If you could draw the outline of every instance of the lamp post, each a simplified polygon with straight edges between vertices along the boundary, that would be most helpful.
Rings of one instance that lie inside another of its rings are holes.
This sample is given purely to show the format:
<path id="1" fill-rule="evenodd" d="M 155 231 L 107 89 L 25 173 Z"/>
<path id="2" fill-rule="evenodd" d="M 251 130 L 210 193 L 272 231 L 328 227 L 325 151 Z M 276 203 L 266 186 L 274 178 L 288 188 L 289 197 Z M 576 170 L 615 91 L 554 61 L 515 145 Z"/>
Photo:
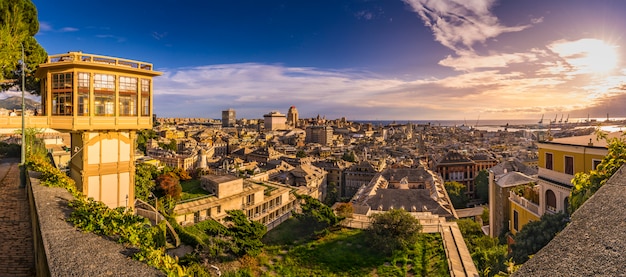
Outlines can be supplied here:
<path id="1" fill-rule="evenodd" d="M 24 47 L 22 42 L 21 44 L 22 58 L 20 61 L 22 78 L 21 89 L 21 110 L 22 108 L 21 117 L 21 135 L 22 137 L 21 150 L 20 179 L 20 186 L 24 188 L 26 183 L 25 177 L 26 172 L 25 165 L 25 145 L 26 141 L 25 132 L 25 101 L 24 97 L 25 85 L 25 62 Z"/>

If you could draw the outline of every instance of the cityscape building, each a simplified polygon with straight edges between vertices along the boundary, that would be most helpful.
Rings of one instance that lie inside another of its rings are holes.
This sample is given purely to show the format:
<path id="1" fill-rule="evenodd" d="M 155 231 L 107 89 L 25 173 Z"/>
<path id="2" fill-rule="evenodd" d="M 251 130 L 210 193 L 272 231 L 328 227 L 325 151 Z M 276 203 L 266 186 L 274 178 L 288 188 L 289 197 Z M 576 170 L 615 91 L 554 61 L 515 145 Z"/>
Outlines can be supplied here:
<path id="1" fill-rule="evenodd" d="M 288 111 L 287 116 L 287 124 L 292 127 L 298 127 L 298 122 L 299 118 L 298 111 L 295 106 L 291 106 Z"/>
<path id="2" fill-rule="evenodd" d="M 222 127 L 234 127 L 236 123 L 236 111 L 232 108 L 221 112 L 223 113 L 222 114 Z"/>
<path id="3" fill-rule="evenodd" d="M 286 129 L 286 116 L 277 111 L 273 111 L 269 113 L 264 115 L 264 125 L 265 131 L 282 130 Z"/>

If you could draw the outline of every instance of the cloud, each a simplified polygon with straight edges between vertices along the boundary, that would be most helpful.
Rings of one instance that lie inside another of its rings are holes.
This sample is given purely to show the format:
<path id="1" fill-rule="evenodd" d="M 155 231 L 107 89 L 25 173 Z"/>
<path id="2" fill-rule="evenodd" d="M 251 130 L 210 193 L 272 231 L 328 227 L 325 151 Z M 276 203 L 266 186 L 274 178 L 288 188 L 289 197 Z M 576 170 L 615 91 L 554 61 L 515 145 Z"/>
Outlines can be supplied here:
<path id="1" fill-rule="evenodd" d="M 60 29 L 59 28 L 58 32 L 75 32 L 80 30 L 78 28 L 70 27 L 64 27 Z"/>
<path id="2" fill-rule="evenodd" d="M 113 39 L 117 41 L 118 42 L 122 42 L 126 41 L 126 38 L 113 35 L 109 34 L 98 34 L 100 35 L 95 35 L 95 37 L 105 39 Z"/>
<path id="3" fill-rule="evenodd" d="M 168 33 L 166 32 L 161 33 L 154 31 L 155 32 L 151 32 L 153 33 L 151 34 L 154 39 L 159 40 L 160 40 L 167 36 Z"/>
<path id="4" fill-rule="evenodd" d="M 480 56 L 472 52 L 464 51 L 457 57 L 453 57 L 449 55 L 443 60 L 439 61 L 439 65 L 453 68 L 454 70 L 465 71 L 473 70 L 479 68 L 506 68 L 512 64 L 529 62 L 538 60 L 535 53 L 511 53 L 495 54 L 487 56 Z"/>
<path id="5" fill-rule="evenodd" d="M 487 39 L 496 37 L 503 33 L 518 32 L 530 27 L 532 25 L 526 25 L 510 27 L 504 26 L 500 24 L 497 17 L 492 14 L 489 10 L 494 4 L 494 0 L 478 0 L 474 1 L 458 0 L 445 1 L 435 0 L 404 0 L 404 2 L 411 6 L 424 22 L 424 24 L 432 30 L 436 41 L 458 53 L 466 51 L 473 51 L 473 45 L 478 42 L 485 43 Z"/>
<path id="6" fill-rule="evenodd" d="M 533 73 L 510 70 L 506 72 L 499 68 L 461 73 L 444 78 L 429 77 L 412 80 L 401 80 L 393 78 L 386 78 L 367 72 L 352 70 L 329 70 L 307 67 L 288 67 L 278 64 L 240 63 L 168 69 L 162 69 L 163 76 L 155 78 L 155 112 L 161 116 L 179 117 L 183 116 L 219 118 L 222 110 L 233 107 L 241 118 L 261 118 L 263 114 L 273 110 L 285 111 L 294 104 L 304 118 L 322 114 L 330 118 L 348 117 L 352 119 L 458 119 L 466 115 L 472 117 L 480 114 L 485 118 L 536 118 L 542 113 L 580 109 L 597 105 L 599 100 L 620 93 L 619 85 L 622 78 L 615 77 L 610 88 L 590 87 L 606 83 L 594 83 L 585 78 L 566 79 L 561 76 L 539 76 Z M 540 54 L 533 49 L 530 54 L 516 53 L 510 60 L 521 63 L 521 67 Z"/>
<path id="7" fill-rule="evenodd" d="M 79 31 L 79 29 L 74 27 L 65 27 L 58 29 L 54 29 L 52 25 L 50 23 L 46 22 L 40 22 L 39 25 L 39 31 L 42 32 L 56 32 L 60 33 L 69 32 L 75 32 Z"/>
<path id="8" fill-rule="evenodd" d="M 374 14 L 372 12 L 364 10 L 363 10 L 355 13 L 354 16 L 358 19 L 370 20 L 374 18 Z"/>
<path id="9" fill-rule="evenodd" d="M 547 48 L 560 57 L 563 62 L 561 71 L 573 75 L 595 73 L 605 73 L 617 68 L 618 57 L 617 46 L 609 44 L 600 39 L 586 38 L 575 40 L 576 41 L 560 40 L 556 41 L 548 45 Z"/>
<path id="10" fill-rule="evenodd" d="M 52 29 L 52 28 L 50 24 L 46 22 L 40 21 L 39 24 L 39 31 L 45 32 L 47 31 L 51 31 Z"/>

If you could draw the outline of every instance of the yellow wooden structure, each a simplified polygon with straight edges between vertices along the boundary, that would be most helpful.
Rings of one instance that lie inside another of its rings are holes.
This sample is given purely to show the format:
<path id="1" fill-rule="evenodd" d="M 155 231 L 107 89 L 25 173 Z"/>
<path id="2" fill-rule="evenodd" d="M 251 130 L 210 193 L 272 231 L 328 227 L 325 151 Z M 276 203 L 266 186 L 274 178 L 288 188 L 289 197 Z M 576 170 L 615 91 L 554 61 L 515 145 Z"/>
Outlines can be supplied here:
<path id="1" fill-rule="evenodd" d="M 54 129 L 71 134 L 71 148 L 70 175 L 75 181 L 78 189 L 87 196 L 103 202 L 110 207 L 132 207 L 134 203 L 134 154 L 136 130 L 152 128 L 153 100 L 153 78 L 162 74 L 153 70 L 153 64 L 138 61 L 76 52 L 49 56 L 47 62 L 40 65 L 35 76 L 41 79 L 42 110 L 39 116 L 27 117 L 27 127 Z"/>

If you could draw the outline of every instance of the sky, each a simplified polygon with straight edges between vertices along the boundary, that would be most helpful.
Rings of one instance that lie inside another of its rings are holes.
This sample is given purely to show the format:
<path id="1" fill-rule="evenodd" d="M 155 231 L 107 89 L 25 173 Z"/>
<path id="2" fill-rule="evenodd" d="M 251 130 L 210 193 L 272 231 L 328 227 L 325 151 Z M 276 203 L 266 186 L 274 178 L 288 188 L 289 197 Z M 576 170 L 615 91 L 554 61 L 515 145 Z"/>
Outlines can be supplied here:
<path id="1" fill-rule="evenodd" d="M 154 79 L 154 110 L 158 117 L 187 117 L 220 118 L 222 110 L 234 108 L 238 118 L 262 118 L 263 114 L 276 110 L 286 114 L 289 106 L 296 106 L 302 118 L 320 115 L 330 119 L 346 117 L 350 120 L 424 120 L 527 119 L 568 115 L 572 117 L 626 117 L 626 15 L 626 1 L 534 0 L 515 1 L 479 0 L 262 0 L 177 0 L 109 0 L 105 1 L 33 0 L 39 12 L 40 31 L 35 37 L 50 55 L 73 51 L 125 58 L 153 63 L 156 70 L 164 74 Z"/>

